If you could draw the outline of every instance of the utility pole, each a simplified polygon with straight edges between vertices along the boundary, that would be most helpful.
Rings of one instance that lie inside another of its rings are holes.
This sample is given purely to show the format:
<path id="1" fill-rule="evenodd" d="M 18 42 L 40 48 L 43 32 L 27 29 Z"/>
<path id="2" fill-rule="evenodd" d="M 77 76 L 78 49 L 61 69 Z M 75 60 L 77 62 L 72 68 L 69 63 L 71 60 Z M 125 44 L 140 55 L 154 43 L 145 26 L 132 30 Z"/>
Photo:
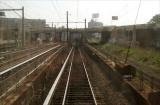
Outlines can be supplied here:
<path id="1" fill-rule="evenodd" d="M 124 62 L 126 65 L 129 55 L 131 46 L 132 47 L 136 47 L 136 25 L 134 25 L 133 28 L 132 34 L 132 38 L 130 42 L 128 47 L 127 52 L 125 59 L 125 62 Z"/>
<path id="2" fill-rule="evenodd" d="M 86 18 L 85 20 L 85 31 L 86 29 Z"/>
<path id="3" fill-rule="evenodd" d="M 57 40 L 56 36 L 57 38 L 56 31 L 56 25 L 54 25 L 54 40 Z"/>
<path id="4" fill-rule="evenodd" d="M 133 28 L 133 32 L 132 41 L 133 41 L 131 46 L 134 47 L 136 47 L 136 25 L 134 25 Z"/>
<path id="5" fill-rule="evenodd" d="M 53 21 L 52 23 L 52 30 L 53 28 Z"/>
<path id="6" fill-rule="evenodd" d="M 133 27 L 133 31 L 132 38 L 128 47 L 127 54 L 125 60 L 124 64 L 125 63 L 126 64 L 127 63 L 130 51 L 131 46 L 132 47 L 136 47 L 136 24 L 139 13 L 139 12 L 141 5 L 142 0 L 140 0 L 137 12 L 136 16 Z"/>
<path id="7" fill-rule="evenodd" d="M 68 10 L 66 14 L 67 16 L 67 41 L 69 41 L 69 35 L 68 22 Z"/>
<path id="8" fill-rule="evenodd" d="M 25 37 L 24 24 L 24 7 L 22 7 L 22 47 L 26 46 L 25 45 Z"/>
<path id="9" fill-rule="evenodd" d="M 52 23 L 51 34 L 51 38 L 53 42 L 54 34 L 53 25 L 53 21 Z"/>
<path id="10" fill-rule="evenodd" d="M 86 19 L 84 20 L 85 22 L 85 30 L 83 38 L 84 43 L 86 40 Z"/>

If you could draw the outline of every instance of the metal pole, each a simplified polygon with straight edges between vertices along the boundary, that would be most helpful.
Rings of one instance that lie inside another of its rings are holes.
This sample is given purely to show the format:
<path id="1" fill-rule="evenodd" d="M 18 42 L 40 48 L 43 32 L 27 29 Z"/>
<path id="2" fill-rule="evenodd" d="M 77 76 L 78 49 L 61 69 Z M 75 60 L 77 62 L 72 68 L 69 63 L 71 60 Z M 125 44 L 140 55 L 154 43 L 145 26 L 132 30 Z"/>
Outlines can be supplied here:
<path id="1" fill-rule="evenodd" d="M 133 39 L 132 47 L 135 47 L 136 45 L 136 25 L 134 25 L 133 28 L 133 34 L 132 38 L 133 36 L 132 41 Z"/>
<path id="2" fill-rule="evenodd" d="M 86 18 L 85 20 L 85 33 L 83 37 L 83 41 L 86 42 Z"/>
<path id="3" fill-rule="evenodd" d="M 86 29 L 86 18 L 85 20 L 85 31 Z"/>
<path id="4" fill-rule="evenodd" d="M 69 37 L 68 32 L 69 32 L 68 25 L 68 10 L 66 16 L 67 14 L 67 41 L 69 41 Z"/>
<path id="5" fill-rule="evenodd" d="M 22 47 L 26 46 L 25 45 L 25 37 L 24 24 L 24 7 L 22 7 Z"/>
<path id="6" fill-rule="evenodd" d="M 52 31 L 53 29 L 53 21 L 52 23 Z"/>
<path id="7" fill-rule="evenodd" d="M 4 49 L 5 51 L 8 50 L 7 46 L 9 43 L 9 33 L 10 35 L 9 30 L 11 29 L 8 29 L 9 28 L 8 24 L 9 22 L 7 17 L 7 23 L 6 21 L 7 25 L 7 30 L 6 32 L 7 32 L 6 36 L 7 42 L 6 48 Z"/>
<path id="8" fill-rule="evenodd" d="M 54 40 L 57 41 L 56 29 L 56 25 L 53 26 L 55 27 L 54 34 Z"/>
<path id="9" fill-rule="evenodd" d="M 136 25 L 134 25 L 133 28 L 132 34 L 132 38 L 130 42 L 128 47 L 127 52 L 125 59 L 125 62 L 124 63 L 126 64 L 128 60 L 129 55 L 131 46 L 135 46 L 134 45 L 136 41 Z"/>
<path id="10" fill-rule="evenodd" d="M 50 41 L 53 41 L 54 35 L 53 23 L 52 21 L 52 25 L 51 34 L 51 38 L 52 40 Z"/>

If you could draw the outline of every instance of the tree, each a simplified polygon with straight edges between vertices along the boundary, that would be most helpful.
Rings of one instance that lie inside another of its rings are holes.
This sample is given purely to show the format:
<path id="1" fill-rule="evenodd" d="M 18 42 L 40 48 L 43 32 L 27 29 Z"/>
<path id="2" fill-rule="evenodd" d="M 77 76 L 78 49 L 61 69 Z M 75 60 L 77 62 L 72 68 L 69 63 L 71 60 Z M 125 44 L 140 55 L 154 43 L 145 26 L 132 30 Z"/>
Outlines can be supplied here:
<path id="1" fill-rule="evenodd" d="M 152 18 L 148 23 L 149 25 L 156 26 L 160 26 L 160 14 L 158 14 L 152 17 Z"/>

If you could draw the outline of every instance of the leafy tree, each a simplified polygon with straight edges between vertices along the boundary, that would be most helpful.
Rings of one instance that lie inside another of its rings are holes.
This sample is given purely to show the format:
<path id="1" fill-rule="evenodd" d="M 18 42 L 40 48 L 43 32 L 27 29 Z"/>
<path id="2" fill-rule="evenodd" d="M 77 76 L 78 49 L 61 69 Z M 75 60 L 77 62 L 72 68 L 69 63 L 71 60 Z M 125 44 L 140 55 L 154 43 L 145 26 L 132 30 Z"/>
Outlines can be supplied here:
<path id="1" fill-rule="evenodd" d="M 152 19 L 147 23 L 154 26 L 155 26 L 159 25 L 158 26 L 160 25 L 160 14 L 158 14 L 152 17 Z"/>

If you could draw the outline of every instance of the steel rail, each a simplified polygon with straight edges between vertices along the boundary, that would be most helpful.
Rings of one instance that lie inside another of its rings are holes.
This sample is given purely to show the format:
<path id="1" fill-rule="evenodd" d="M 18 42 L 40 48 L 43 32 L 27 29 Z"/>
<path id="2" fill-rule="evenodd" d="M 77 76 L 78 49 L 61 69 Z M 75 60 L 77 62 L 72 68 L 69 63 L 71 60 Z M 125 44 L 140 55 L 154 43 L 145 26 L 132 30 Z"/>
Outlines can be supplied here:
<path id="1" fill-rule="evenodd" d="M 23 55 L 20 55 L 20 57 L 19 56 L 13 59 L 9 59 L 9 60 L 4 60 L 5 62 L 0 63 L 0 66 L 2 67 L 2 69 L 0 68 L 0 71 L 3 71 L 3 67 L 6 66 L 6 64 L 11 63 L 14 61 L 15 62 L 15 61 L 21 60 L 21 59 L 24 59 L 25 57 L 32 56 L 36 54 L 39 54 L 39 51 L 41 53 L 44 50 L 44 48 L 41 48 L 41 49 L 36 48 L 34 49 L 33 47 L 32 49 L 27 49 L 26 52 L 29 52 L 29 53 L 23 54 Z M 25 52 L 25 50 L 19 53 L 24 53 Z M 14 56 L 14 54 L 12 54 L 8 56 Z M 15 55 L 16 57 L 17 55 Z M 28 50 L 28 51 L 27 50 Z M 32 51 L 33 50 L 33 51 Z M 29 51 L 30 51 L 30 52 Z M 16 54 L 16 53 L 15 54 Z M 28 58 L 29 59 L 29 58 Z M 22 61 L 23 62 L 23 61 Z M 20 62 L 19 62 L 20 63 Z M 15 65 L 16 65 L 16 64 Z M 14 66 L 14 65 L 13 66 Z"/>
<path id="2" fill-rule="evenodd" d="M 0 54 L 0 58 L 3 58 L 0 60 L 3 60 L 3 62 L 0 62 L 0 72 L 4 70 L 3 67 L 7 66 L 5 65 L 9 63 L 9 64 L 13 62 L 14 61 L 18 61 L 25 58 L 25 57 L 30 56 L 31 56 L 37 53 L 37 55 L 39 51 L 41 53 L 44 49 L 45 48 L 50 46 L 51 45 L 53 44 L 48 44 L 46 45 L 41 47 L 37 47 L 28 49 L 21 50 L 10 53 L 7 54 L 7 53 L 1 56 Z M 7 56 L 12 56 L 16 58 L 11 59 L 7 59 L 10 58 Z M 15 64 L 11 66 L 17 65 Z M 20 56 L 18 55 L 21 54 Z M 27 59 L 29 59 L 28 57 Z M 24 53 L 26 54 L 23 54 Z"/>
<path id="3" fill-rule="evenodd" d="M 48 50 L 37 55 L 27 60 L 16 65 L 1 72 L 0 73 L 0 79 L 1 77 L 1 76 L 8 72 L 13 70 L 14 69 L 15 69 L 20 66 L 27 63 L 28 62 L 33 60 L 48 52 L 52 50 L 61 46 L 62 45 L 58 45 Z"/>
<path id="4" fill-rule="evenodd" d="M 25 76 L 22 78 L 15 84 L 4 93 L 0 96 L 0 98 L 4 96 L 5 95 L 7 95 L 5 94 L 17 87 L 17 85 L 21 83 L 23 81 L 30 75 L 35 71 L 38 70 L 39 67 L 43 65 L 50 60 L 50 58 L 54 56 L 56 54 L 63 48 L 65 47 L 63 46 L 61 47 L 55 52 L 51 55 L 44 61 L 41 63 L 35 68 L 31 71 Z"/>
<path id="5" fill-rule="evenodd" d="M 32 48 L 19 50 L 13 52 L 1 53 L 0 54 L 1 58 L 3 56 L 11 55 L 12 54 L 19 53 L 23 52 L 28 51 L 39 48 L 40 47 L 34 47 Z M 42 46 L 42 48 L 47 46 L 51 45 L 53 44 L 46 44 L 45 46 Z M 53 45 L 58 44 L 56 43 L 52 43 L 54 44 Z"/>
<path id="6" fill-rule="evenodd" d="M 63 65 L 60 71 L 53 84 L 43 104 L 44 105 L 50 105 L 51 103 L 52 98 L 53 96 L 58 83 L 62 75 L 62 73 L 63 73 L 68 61 L 73 50 L 73 47 L 72 47 Z"/>
<path id="7" fill-rule="evenodd" d="M 84 67 L 85 72 L 89 85 L 89 86 L 91 90 L 92 95 L 94 100 L 94 104 L 97 105 L 98 105 L 97 102 L 93 89 L 93 88 L 90 81 L 87 71 L 85 64 L 83 60 L 83 58 L 80 50 L 79 50 L 81 58 L 83 65 L 83 69 Z"/>
<path id="8" fill-rule="evenodd" d="M 63 98 L 62 105 L 65 105 L 66 98 L 69 84 L 71 71 L 72 70 L 72 66 L 74 57 L 74 53 L 73 51 L 73 56 L 72 57 L 70 66 L 69 70 L 68 79 L 67 77 L 67 82 L 64 95 Z"/>

